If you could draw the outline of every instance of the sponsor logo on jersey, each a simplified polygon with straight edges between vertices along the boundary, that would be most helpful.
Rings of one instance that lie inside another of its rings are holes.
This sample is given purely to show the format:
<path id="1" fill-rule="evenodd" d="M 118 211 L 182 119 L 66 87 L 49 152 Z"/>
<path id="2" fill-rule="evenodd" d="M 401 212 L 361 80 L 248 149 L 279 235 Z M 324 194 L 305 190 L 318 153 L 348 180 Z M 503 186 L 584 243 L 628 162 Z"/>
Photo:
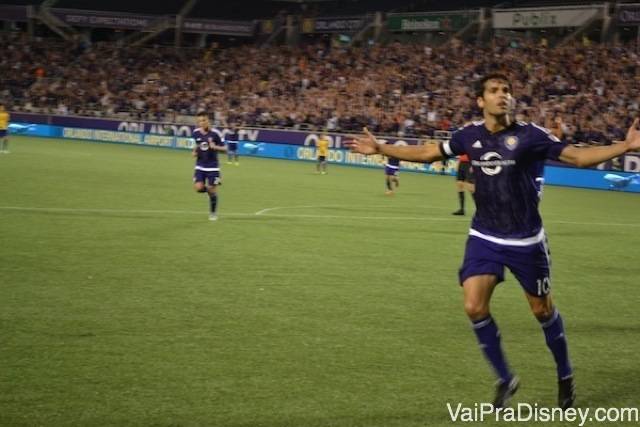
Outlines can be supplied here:
<path id="1" fill-rule="evenodd" d="M 497 175 L 502 172 L 504 166 L 512 166 L 516 164 L 516 160 L 504 160 L 501 154 L 494 152 L 488 152 L 483 154 L 479 160 L 472 160 L 472 166 L 480 168 L 484 174 L 491 176 Z"/>

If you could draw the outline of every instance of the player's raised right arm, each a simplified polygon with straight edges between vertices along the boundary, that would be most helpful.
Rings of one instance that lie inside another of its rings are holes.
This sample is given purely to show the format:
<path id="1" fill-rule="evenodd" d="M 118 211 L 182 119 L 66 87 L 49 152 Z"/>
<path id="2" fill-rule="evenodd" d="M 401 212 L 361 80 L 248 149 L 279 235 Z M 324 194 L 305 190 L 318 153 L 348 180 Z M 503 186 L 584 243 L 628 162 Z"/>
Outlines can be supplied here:
<path id="1" fill-rule="evenodd" d="M 365 135 L 348 142 L 346 144 L 351 151 L 367 155 L 377 154 L 381 154 L 407 161 L 425 163 L 429 163 L 440 160 L 444 158 L 438 145 L 436 144 L 431 144 L 408 146 L 387 145 L 378 143 L 374 135 L 373 136 L 365 126 L 364 131 Z"/>

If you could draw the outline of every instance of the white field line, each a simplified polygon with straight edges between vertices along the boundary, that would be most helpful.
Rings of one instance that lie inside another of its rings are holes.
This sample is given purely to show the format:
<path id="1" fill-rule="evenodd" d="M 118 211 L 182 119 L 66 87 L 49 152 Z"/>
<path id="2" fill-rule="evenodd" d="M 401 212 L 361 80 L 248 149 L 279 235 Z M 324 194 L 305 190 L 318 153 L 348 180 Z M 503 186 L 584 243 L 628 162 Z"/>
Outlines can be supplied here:
<path id="1" fill-rule="evenodd" d="M 43 212 L 93 213 L 110 213 L 133 214 L 165 214 L 188 215 L 199 215 L 206 214 L 206 210 L 198 211 L 172 210 L 147 210 L 125 209 L 104 209 L 82 208 L 66 208 L 44 207 L 30 207 L 8 206 L 0 206 L 0 210 L 26 211 Z M 233 216 L 253 216 L 253 213 L 227 213 L 224 215 Z"/>
<path id="2" fill-rule="evenodd" d="M 255 212 L 255 215 L 264 215 L 265 213 L 272 212 L 277 210 L 294 209 L 318 209 L 349 208 L 353 208 L 361 210 L 366 209 L 392 209 L 396 207 L 389 205 L 368 205 L 364 206 L 344 205 L 309 205 L 307 206 L 290 206 L 276 207 L 266 208 Z M 416 207 L 417 209 L 432 210 L 432 209 L 443 210 L 450 210 L 449 207 L 432 206 Z"/>
<path id="3" fill-rule="evenodd" d="M 402 216 L 367 216 L 300 214 L 265 214 L 276 210 L 291 209 L 327 208 L 331 206 L 292 206 L 290 207 L 282 207 L 266 208 L 253 213 L 241 213 L 225 212 L 221 213 L 221 217 L 270 217 L 293 218 L 334 219 L 361 220 L 419 221 L 444 222 L 454 222 L 469 223 L 468 217 L 462 218 L 426 216 L 422 217 Z M 0 206 L 0 211 L 53 212 L 84 213 L 141 214 L 201 215 L 207 211 L 165 210 L 110 209 L 76 208 L 36 207 L 4 206 Z M 575 225 L 594 226 L 631 227 L 636 228 L 640 227 L 640 223 L 624 223 L 590 222 L 555 220 L 546 220 L 544 224 L 554 224 Z M 360 209 L 375 208 L 372 206 L 352 206 Z M 435 209 L 445 209 L 438 207 L 431 207 Z M 343 205 L 333 207 L 348 207 Z M 376 206 L 380 208 L 389 206 Z"/>

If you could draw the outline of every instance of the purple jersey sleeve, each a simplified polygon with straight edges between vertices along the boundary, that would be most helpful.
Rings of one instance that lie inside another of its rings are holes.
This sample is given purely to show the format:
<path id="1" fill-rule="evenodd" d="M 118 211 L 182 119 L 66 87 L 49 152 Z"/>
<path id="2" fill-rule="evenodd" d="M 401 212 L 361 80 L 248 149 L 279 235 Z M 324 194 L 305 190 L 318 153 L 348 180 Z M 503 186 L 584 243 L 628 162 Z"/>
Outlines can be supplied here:
<path id="1" fill-rule="evenodd" d="M 466 131 L 466 127 L 453 133 L 451 139 L 448 141 L 443 141 L 439 147 L 442 154 L 445 158 L 449 158 L 457 156 L 462 154 L 466 154 L 466 150 L 464 146 L 464 137 L 463 133 Z"/>
<path id="2" fill-rule="evenodd" d="M 535 154 L 537 158 L 542 160 L 547 159 L 554 160 L 558 160 L 562 152 L 567 145 L 555 136 L 547 129 L 532 123 L 530 125 L 530 137 L 531 151 Z"/>

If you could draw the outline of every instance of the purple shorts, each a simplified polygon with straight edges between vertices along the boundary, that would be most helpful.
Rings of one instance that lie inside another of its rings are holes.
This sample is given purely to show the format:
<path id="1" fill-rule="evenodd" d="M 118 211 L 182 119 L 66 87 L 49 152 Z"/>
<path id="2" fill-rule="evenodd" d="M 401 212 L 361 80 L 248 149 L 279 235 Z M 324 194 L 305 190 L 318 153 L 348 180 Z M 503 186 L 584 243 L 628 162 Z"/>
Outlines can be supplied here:
<path id="1" fill-rule="evenodd" d="M 194 183 L 197 182 L 206 182 L 210 186 L 216 186 L 221 184 L 221 177 L 219 171 L 204 171 L 196 169 L 194 173 L 193 179 Z"/>
<path id="2" fill-rule="evenodd" d="M 238 148 L 238 143 L 236 142 L 227 142 L 227 145 L 228 151 L 236 153 Z"/>
<path id="3" fill-rule="evenodd" d="M 5 129 L 0 129 L 0 138 L 2 138 L 6 137 L 7 133 L 7 130 Z"/>
<path id="4" fill-rule="evenodd" d="M 504 281 L 504 268 L 507 267 L 517 279 L 522 287 L 528 294 L 541 297 L 549 293 L 551 284 L 550 272 L 551 260 L 546 235 L 540 243 L 524 246 L 511 246 L 499 244 L 474 236 L 469 236 L 466 245 L 464 261 L 459 271 L 459 280 L 461 285 L 468 278 L 472 276 L 490 274 L 496 276 L 498 283 Z"/>
<path id="5" fill-rule="evenodd" d="M 397 176 L 398 174 L 398 169 L 392 168 L 388 166 L 385 166 L 385 175 L 390 176 Z"/>

